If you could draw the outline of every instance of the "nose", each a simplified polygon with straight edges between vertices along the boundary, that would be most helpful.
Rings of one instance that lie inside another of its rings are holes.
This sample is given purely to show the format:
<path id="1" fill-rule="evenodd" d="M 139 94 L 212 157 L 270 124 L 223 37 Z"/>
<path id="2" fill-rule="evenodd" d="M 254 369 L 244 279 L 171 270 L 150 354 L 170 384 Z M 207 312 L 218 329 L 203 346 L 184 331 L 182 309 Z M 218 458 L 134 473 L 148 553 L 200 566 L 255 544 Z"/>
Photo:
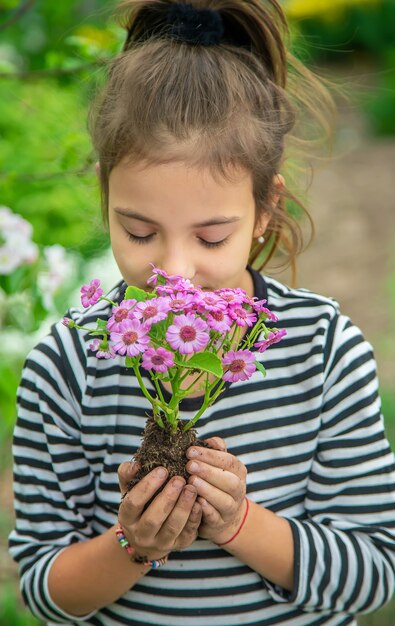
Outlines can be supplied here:
<path id="1" fill-rule="evenodd" d="M 195 264 L 190 253 L 187 249 L 178 247 L 174 244 L 169 243 L 163 251 L 161 257 L 159 265 L 160 268 L 167 272 L 168 275 L 179 275 L 192 281 L 195 275 Z"/>

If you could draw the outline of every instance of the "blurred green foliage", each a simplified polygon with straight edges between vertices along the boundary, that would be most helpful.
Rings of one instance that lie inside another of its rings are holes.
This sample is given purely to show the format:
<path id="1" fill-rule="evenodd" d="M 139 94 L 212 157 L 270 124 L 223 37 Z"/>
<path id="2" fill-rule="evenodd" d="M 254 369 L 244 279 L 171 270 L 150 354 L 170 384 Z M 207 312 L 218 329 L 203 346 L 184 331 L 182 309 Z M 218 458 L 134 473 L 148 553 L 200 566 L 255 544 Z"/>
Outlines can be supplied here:
<path id="1" fill-rule="evenodd" d="M 306 62 L 324 66 L 329 65 L 342 67 L 357 68 L 359 64 L 368 67 L 367 73 L 374 73 L 375 89 L 373 93 L 361 95 L 361 103 L 369 121 L 372 132 L 377 135 L 395 135 L 395 0 L 319 0 L 284 0 L 283 3 L 291 22 L 296 53 Z"/>
<path id="2" fill-rule="evenodd" d="M 40 626 L 42 623 L 35 619 L 31 613 L 21 605 L 21 601 L 18 593 L 15 587 L 11 582 L 7 582 L 2 587 L 0 594 L 0 626 Z"/>
<path id="3" fill-rule="evenodd" d="M 52 78 L 36 83 L 26 83 L 13 79 L 6 79 L 1 86 L 0 109 L 0 180 L 2 189 L 1 204 L 8 206 L 32 223 L 35 242 L 47 245 L 58 243 L 79 252 L 86 258 L 103 251 L 107 238 L 101 225 L 99 207 L 99 196 L 96 186 L 93 160 L 85 122 L 86 118 L 86 105 L 76 86 L 58 84 Z"/>

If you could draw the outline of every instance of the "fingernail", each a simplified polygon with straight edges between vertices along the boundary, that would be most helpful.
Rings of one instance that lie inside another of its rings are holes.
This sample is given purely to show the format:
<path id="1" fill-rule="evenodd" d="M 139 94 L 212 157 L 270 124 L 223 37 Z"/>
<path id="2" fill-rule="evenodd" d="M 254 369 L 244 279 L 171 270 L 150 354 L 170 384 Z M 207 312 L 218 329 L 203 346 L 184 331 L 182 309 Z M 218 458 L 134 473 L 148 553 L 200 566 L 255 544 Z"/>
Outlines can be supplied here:
<path id="1" fill-rule="evenodd" d="M 192 472 L 197 472 L 199 470 L 199 466 L 196 462 L 192 462 L 188 464 L 188 469 Z"/>
<path id="2" fill-rule="evenodd" d="M 190 500 L 196 498 L 197 493 L 195 489 L 190 485 L 187 485 L 184 490 L 184 494 L 185 498 Z"/>
<path id="3" fill-rule="evenodd" d="M 190 448 L 189 450 L 188 448 L 187 454 L 188 458 L 194 458 L 198 456 L 198 451 L 194 448 Z"/>
<path id="4" fill-rule="evenodd" d="M 167 471 L 166 469 L 162 467 L 158 467 L 155 471 L 156 476 L 157 476 L 160 478 L 165 478 L 167 475 Z"/>
<path id="5" fill-rule="evenodd" d="M 177 490 L 181 490 L 184 485 L 185 484 L 183 480 L 179 478 L 175 478 L 172 482 L 172 487 Z"/>

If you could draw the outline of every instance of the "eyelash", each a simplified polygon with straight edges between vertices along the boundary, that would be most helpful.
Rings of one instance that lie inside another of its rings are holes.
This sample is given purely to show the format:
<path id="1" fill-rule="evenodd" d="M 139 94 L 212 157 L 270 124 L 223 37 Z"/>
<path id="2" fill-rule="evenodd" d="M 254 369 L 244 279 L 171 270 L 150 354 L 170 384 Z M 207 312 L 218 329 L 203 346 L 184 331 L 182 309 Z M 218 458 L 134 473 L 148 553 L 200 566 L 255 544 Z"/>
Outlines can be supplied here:
<path id="1" fill-rule="evenodd" d="M 151 240 L 154 235 L 152 234 L 147 236 L 141 237 L 134 235 L 130 232 L 126 231 L 127 238 L 134 243 L 141 244 L 139 245 L 147 244 Z"/>
<path id="2" fill-rule="evenodd" d="M 210 249 L 217 248 L 218 248 L 227 243 L 228 239 L 228 237 L 227 237 L 222 240 L 215 242 L 209 242 L 203 239 L 199 238 L 198 238 L 201 244 L 205 247 Z"/>
<path id="3" fill-rule="evenodd" d="M 140 245 L 148 244 L 154 236 L 154 234 L 149 235 L 142 237 L 134 235 L 126 230 L 126 234 L 129 240 Z M 211 249 L 217 248 L 227 243 L 229 237 L 227 237 L 222 240 L 215 242 L 210 242 L 200 238 L 198 238 L 199 242 L 205 247 Z"/>

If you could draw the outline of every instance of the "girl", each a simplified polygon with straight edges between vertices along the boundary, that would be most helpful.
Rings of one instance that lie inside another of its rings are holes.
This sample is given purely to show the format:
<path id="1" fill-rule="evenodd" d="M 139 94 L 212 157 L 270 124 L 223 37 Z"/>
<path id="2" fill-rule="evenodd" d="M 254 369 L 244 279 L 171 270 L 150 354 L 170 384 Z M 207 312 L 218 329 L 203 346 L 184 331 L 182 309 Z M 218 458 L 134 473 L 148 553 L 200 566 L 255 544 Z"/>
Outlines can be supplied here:
<path id="1" fill-rule="evenodd" d="M 199 436 L 208 440 L 212 447 L 188 449 L 188 483 L 176 476 L 147 504 L 166 481 L 166 469 L 156 468 L 120 500 L 117 471 L 122 495 L 139 468 L 126 461 L 138 448 L 148 405 L 134 378 L 117 359 L 99 360 L 89 348 L 90 337 L 58 324 L 28 357 L 18 395 L 19 415 L 14 438 L 16 528 L 10 536 L 10 551 L 20 566 L 22 593 L 32 612 L 48 624 L 84 624 L 99 626 L 274 624 L 355 625 L 354 614 L 377 609 L 393 596 L 395 569 L 395 502 L 393 457 L 384 434 L 371 347 L 333 301 L 303 290 L 291 289 L 250 269 L 263 250 L 266 258 L 284 241 L 293 260 L 300 242 L 297 224 L 284 212 L 285 182 L 279 173 L 284 160 L 284 138 L 294 124 L 294 110 L 285 91 L 288 55 L 284 46 L 285 18 L 276 0 L 193 0 L 189 4 L 160 0 L 125 1 L 123 5 L 127 35 L 123 51 L 110 67 L 108 84 L 90 121 L 99 161 L 98 170 L 112 248 L 123 279 L 110 293 L 111 300 L 122 301 L 126 282 L 145 288 L 152 263 L 171 274 L 180 274 L 207 289 L 242 287 L 250 296 L 266 299 L 288 335 L 264 356 L 269 375 L 231 384 L 199 422 Z M 101 301 L 82 313 L 74 309 L 68 314 L 81 326 L 112 315 L 109 303 Z M 299 83 L 311 103 L 316 83 L 307 70 L 299 69 Z M 202 403 L 198 391 L 182 405 L 186 418 Z"/>

